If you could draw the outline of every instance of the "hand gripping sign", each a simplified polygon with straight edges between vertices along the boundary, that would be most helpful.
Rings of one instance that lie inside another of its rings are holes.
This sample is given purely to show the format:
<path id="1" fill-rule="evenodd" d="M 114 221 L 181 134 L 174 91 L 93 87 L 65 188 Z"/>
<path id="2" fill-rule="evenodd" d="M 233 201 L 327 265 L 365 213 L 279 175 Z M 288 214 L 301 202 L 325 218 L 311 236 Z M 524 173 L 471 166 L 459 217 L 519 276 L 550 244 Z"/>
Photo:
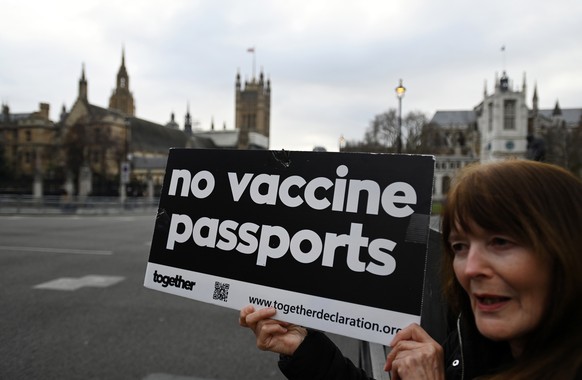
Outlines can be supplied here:
<path id="1" fill-rule="evenodd" d="M 296 152 L 172 149 L 169 155 L 144 285 L 149 288 L 238 310 L 249 304 L 260 307 L 275 307 L 280 320 L 386 345 L 396 332 L 414 322 L 419 323 L 427 248 L 434 165 L 434 156 L 310 152 Z"/>

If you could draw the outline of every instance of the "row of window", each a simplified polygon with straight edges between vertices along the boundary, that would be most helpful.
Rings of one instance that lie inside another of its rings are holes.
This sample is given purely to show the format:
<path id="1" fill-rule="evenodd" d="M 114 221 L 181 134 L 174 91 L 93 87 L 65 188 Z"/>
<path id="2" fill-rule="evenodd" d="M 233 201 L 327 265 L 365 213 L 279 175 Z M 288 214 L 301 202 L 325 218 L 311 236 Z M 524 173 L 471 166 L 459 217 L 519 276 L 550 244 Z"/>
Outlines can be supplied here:
<path id="1" fill-rule="evenodd" d="M 35 162 L 37 155 L 36 151 L 18 151 L 14 148 L 13 156 L 17 162 L 20 162 L 24 164 L 29 165 Z M 45 154 L 40 154 L 40 160 L 43 161 L 47 158 Z"/>
<path id="2" fill-rule="evenodd" d="M 506 99 L 503 103 L 503 130 L 516 130 L 516 113 L 517 115 L 516 106 L 517 103 L 515 99 Z M 493 126 L 493 102 L 489 102 L 487 108 L 488 126 L 488 130 L 492 132 Z"/>
<path id="3" fill-rule="evenodd" d="M 452 169 L 453 170 L 462 168 L 466 163 L 465 161 L 443 161 L 439 162 L 438 159 L 435 165 L 435 169 L 438 170 L 448 170 Z"/>
<path id="4" fill-rule="evenodd" d="M 12 129 L 12 141 L 17 142 L 19 142 L 19 131 L 18 129 L 14 129 L 13 131 Z M 31 142 L 32 140 L 32 132 L 29 130 L 25 130 L 24 133 L 25 138 L 25 142 Z M 5 136 L 9 136 L 7 131 L 6 134 Z"/>

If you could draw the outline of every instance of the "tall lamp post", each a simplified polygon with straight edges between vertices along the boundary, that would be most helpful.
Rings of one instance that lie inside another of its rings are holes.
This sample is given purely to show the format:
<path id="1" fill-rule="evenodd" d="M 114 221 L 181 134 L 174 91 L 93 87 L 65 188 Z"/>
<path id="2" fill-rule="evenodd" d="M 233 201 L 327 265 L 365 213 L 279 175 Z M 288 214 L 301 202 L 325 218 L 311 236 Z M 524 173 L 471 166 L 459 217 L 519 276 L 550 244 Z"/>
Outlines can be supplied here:
<path id="1" fill-rule="evenodd" d="M 398 132 L 397 149 L 397 153 L 402 153 L 402 98 L 403 98 L 406 91 L 406 89 L 403 85 L 402 83 L 402 79 L 400 79 L 399 84 L 399 85 L 395 90 L 399 105 L 398 120 Z"/>
<path id="2" fill-rule="evenodd" d="M 122 204 L 125 203 L 127 194 L 127 185 L 130 181 L 130 164 L 129 160 L 130 156 L 129 149 L 129 136 L 128 136 L 131 125 L 129 120 L 125 119 L 124 125 L 125 129 L 124 153 L 120 167 L 120 201 Z"/>

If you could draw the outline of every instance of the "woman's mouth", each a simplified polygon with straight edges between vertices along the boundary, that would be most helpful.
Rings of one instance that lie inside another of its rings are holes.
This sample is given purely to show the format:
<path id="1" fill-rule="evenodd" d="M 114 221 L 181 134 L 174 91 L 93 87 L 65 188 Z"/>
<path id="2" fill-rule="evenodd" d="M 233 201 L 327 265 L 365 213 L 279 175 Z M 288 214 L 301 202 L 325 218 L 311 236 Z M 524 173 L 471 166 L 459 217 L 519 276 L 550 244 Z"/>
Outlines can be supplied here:
<path id="1" fill-rule="evenodd" d="M 480 308 L 488 311 L 496 309 L 501 307 L 507 303 L 510 299 L 510 297 L 499 296 L 491 295 L 474 295 Z"/>

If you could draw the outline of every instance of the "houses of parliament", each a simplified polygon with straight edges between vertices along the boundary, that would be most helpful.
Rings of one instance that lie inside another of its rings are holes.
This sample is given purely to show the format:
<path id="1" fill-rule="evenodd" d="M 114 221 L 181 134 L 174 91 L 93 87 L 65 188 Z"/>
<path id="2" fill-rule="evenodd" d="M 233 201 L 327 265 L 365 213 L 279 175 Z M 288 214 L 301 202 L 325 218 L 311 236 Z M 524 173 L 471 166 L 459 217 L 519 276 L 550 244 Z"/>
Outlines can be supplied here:
<path id="1" fill-rule="evenodd" d="M 69 111 L 63 107 L 58 121 L 49 120 L 49 104 L 41 103 L 38 111 L 12 114 L 8 104 L 3 104 L 0 116 L 0 179 L 9 178 L 12 188 L 6 188 L 5 181 L 0 181 L 0 192 L 18 192 L 26 194 L 53 194 L 61 192 L 77 195 L 119 195 L 130 188 L 130 195 L 157 195 L 161 189 L 169 148 L 252 149 L 269 149 L 271 99 L 271 82 L 262 74 L 242 83 L 239 72 L 235 78 L 235 129 L 229 130 L 195 130 L 188 109 L 181 129 L 172 112 L 169 122 L 164 125 L 138 118 L 133 94 L 130 89 L 130 79 L 125 63 L 125 54 L 122 50 L 121 63 L 107 109 L 89 102 L 89 81 L 83 66 L 78 85 L 78 97 Z M 482 99 L 472 110 L 439 110 L 423 128 L 426 139 L 423 153 L 436 155 L 433 199 L 442 200 L 457 170 L 468 164 L 512 157 L 538 159 L 553 155 L 551 162 L 561 164 L 582 177 L 582 108 L 562 109 L 557 101 L 554 109 L 541 109 L 538 104 L 538 86 L 534 86 L 530 108 L 527 104 L 527 83 L 524 75 L 521 85 L 516 85 L 504 71 L 500 77 L 496 74 L 492 90 L 485 85 Z M 361 151 L 357 145 L 352 151 Z"/>
<path id="2" fill-rule="evenodd" d="M 235 130 L 214 130 L 213 124 L 210 131 L 197 131 L 192 128 L 192 118 L 188 109 L 184 118 L 184 128 L 180 129 L 172 112 L 169 123 L 163 125 L 137 117 L 134 96 L 130 88 L 130 78 L 125 62 L 125 51 L 123 50 L 114 88 L 107 108 L 89 102 L 90 82 L 83 66 L 78 84 L 78 96 L 69 111 L 63 105 L 58 122 L 49 119 L 50 104 L 41 103 L 37 111 L 26 113 L 12 113 L 8 104 L 3 104 L 0 116 L 0 178 L 12 178 L 0 184 L 0 192 L 19 192 L 23 193 L 93 195 L 119 195 L 121 182 L 127 182 L 129 191 L 142 196 L 147 182 L 158 194 L 161 188 L 169 148 L 245 149 L 269 149 L 271 83 L 261 71 L 259 77 L 243 83 L 238 72 L 235 81 Z M 33 184 L 41 189 L 32 189 Z M 124 176 L 123 171 L 130 171 Z"/>

